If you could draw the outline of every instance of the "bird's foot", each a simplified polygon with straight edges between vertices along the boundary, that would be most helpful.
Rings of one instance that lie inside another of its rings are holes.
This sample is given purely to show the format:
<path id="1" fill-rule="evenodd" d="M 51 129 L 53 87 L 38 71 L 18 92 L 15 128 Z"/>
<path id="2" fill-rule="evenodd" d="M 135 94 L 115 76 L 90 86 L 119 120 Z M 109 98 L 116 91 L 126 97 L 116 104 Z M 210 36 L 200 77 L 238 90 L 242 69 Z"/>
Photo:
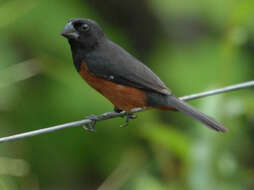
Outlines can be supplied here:
<path id="1" fill-rule="evenodd" d="M 91 122 L 87 124 L 84 125 L 83 128 L 88 131 L 92 132 L 96 132 L 94 128 L 96 123 L 97 116 L 95 115 L 90 115 L 84 118 L 87 119 L 91 120 Z"/>
<path id="2" fill-rule="evenodd" d="M 126 120 L 124 124 L 120 125 L 120 127 L 127 127 L 129 123 L 130 119 L 136 119 L 137 117 L 137 116 L 131 113 L 126 113 Z"/>
<path id="3" fill-rule="evenodd" d="M 124 111 L 116 107 L 114 107 L 114 112 L 118 113 L 122 113 L 120 112 Z M 119 117 L 123 117 L 122 118 L 126 115 L 122 115 Z"/>
<path id="4" fill-rule="evenodd" d="M 116 107 L 114 108 L 114 112 L 118 113 L 122 113 L 120 112 L 124 111 Z"/>

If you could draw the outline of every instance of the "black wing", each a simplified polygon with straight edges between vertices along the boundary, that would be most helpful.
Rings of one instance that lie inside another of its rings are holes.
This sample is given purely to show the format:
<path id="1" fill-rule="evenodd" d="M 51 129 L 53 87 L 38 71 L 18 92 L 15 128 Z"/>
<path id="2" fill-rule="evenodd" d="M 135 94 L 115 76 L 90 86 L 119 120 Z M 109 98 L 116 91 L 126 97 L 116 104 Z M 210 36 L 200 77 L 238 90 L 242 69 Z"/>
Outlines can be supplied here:
<path id="1" fill-rule="evenodd" d="M 164 84 L 157 75 L 152 72 L 148 67 L 131 55 L 121 47 L 108 40 L 105 45 L 93 53 L 86 56 L 85 61 L 86 61 L 88 70 L 92 73 L 99 77 L 121 84 L 135 87 L 136 88 L 142 89 L 150 91 L 154 91 L 159 93 L 168 95 L 172 94 L 171 92 Z"/>

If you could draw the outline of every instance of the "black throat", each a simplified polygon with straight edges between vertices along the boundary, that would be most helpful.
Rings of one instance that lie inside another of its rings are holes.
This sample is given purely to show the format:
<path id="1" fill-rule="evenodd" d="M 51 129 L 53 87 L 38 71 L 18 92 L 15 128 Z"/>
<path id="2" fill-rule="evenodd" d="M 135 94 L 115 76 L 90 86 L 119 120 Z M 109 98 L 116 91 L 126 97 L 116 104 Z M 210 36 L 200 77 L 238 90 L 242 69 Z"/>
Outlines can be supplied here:
<path id="1" fill-rule="evenodd" d="M 100 45 L 96 42 L 92 44 L 88 44 L 84 45 L 78 42 L 71 40 L 69 40 L 69 43 L 71 47 L 72 54 L 73 60 L 75 67 L 78 72 L 80 71 L 80 66 L 81 68 L 82 61 L 85 61 L 87 56 L 88 55 L 93 51 Z"/>

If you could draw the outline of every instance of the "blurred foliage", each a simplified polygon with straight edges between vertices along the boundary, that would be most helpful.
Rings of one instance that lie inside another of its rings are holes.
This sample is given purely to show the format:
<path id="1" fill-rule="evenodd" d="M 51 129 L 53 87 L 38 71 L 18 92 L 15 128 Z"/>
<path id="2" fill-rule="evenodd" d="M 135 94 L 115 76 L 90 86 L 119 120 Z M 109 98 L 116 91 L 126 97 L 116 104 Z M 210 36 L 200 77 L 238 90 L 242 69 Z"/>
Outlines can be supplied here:
<path id="1" fill-rule="evenodd" d="M 74 68 L 68 43 L 59 33 L 67 21 L 73 17 L 88 17 L 96 20 L 101 24 L 108 36 L 149 65 L 178 96 L 184 95 L 253 79 L 254 71 L 254 21 L 254 0 L 212 0 L 150 0 L 126 1 L 122 4 L 118 1 L 80 0 L 69 1 L 45 0 L 1 0 L 0 5 L 0 91 L 0 127 L 1 136 L 37 129 L 57 124 L 80 119 L 90 114 L 97 114 L 112 110 L 113 106 L 81 80 Z M 95 134 L 86 132 L 80 127 L 34 137 L 0 145 L 0 190 L 39 190 L 100 189 L 167 190 L 207 190 L 211 189 L 226 190 L 254 190 L 254 150 L 254 112 L 253 89 L 248 89 L 193 101 L 193 105 L 227 125 L 230 131 L 226 134 L 217 134 L 179 113 L 175 113 L 152 110 L 139 114 L 138 119 L 132 121 L 129 127 L 123 129 L 118 127 L 123 122 L 123 118 L 114 119 L 98 123 Z"/>

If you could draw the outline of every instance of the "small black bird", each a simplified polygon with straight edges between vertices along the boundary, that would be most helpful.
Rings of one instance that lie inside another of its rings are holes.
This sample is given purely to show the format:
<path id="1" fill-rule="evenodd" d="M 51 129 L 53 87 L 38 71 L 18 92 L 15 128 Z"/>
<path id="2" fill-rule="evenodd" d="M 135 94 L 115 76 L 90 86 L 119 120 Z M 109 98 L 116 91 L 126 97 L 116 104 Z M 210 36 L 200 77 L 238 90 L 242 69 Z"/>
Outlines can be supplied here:
<path id="1" fill-rule="evenodd" d="M 149 68 L 121 47 L 110 40 L 105 34 L 102 28 L 94 21 L 90 19 L 74 18 L 69 21 L 63 29 L 61 34 L 68 39 L 71 48 L 74 64 L 77 70 L 85 81 L 109 100 L 115 107 L 115 111 L 119 111 L 123 110 L 129 113 L 131 109 L 139 107 L 144 108 L 144 107 L 155 108 L 165 110 L 177 110 L 204 124 L 214 130 L 221 132 L 226 132 L 227 128 L 218 122 L 183 101 L 182 101 L 172 94 L 171 90 L 167 88 L 157 75 L 152 72 Z M 127 121 L 132 116 L 127 114 Z"/>

